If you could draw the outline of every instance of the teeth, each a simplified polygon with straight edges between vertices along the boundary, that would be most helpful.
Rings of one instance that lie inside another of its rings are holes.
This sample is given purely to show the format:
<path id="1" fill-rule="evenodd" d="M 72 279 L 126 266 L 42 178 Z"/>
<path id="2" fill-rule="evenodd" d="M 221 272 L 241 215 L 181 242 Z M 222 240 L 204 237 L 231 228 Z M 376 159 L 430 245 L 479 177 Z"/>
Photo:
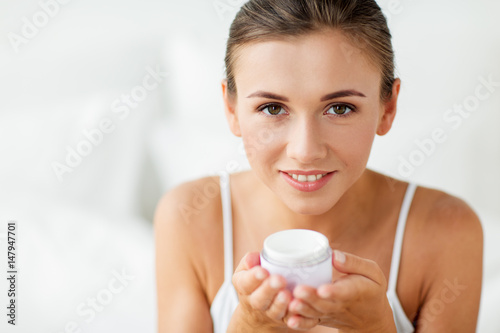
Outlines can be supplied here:
<path id="1" fill-rule="evenodd" d="M 292 178 L 300 182 L 313 182 L 320 179 L 326 175 L 327 174 L 309 175 L 305 175 L 289 174 Z"/>

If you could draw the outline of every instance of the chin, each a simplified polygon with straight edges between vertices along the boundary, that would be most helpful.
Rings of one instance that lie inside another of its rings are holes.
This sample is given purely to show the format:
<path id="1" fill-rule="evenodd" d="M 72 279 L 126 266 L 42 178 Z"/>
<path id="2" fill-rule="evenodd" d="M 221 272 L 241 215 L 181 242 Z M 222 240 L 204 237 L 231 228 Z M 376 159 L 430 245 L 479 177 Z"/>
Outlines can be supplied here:
<path id="1" fill-rule="evenodd" d="M 332 208 L 334 204 L 332 202 L 329 206 L 326 202 L 316 203 L 309 203 L 305 200 L 300 202 L 292 202 L 287 205 L 289 209 L 298 214 L 303 215 L 311 215 L 311 216 L 324 214 Z"/>

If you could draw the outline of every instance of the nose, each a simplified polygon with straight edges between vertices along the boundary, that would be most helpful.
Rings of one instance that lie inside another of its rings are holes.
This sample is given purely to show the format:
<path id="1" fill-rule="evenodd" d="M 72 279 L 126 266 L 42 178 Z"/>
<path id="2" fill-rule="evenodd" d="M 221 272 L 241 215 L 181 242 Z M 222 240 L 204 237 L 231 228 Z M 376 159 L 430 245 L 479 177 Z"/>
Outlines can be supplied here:
<path id="1" fill-rule="evenodd" d="M 327 146 L 321 133 L 320 119 L 296 119 L 288 134 L 289 137 L 286 151 L 288 156 L 303 165 L 307 165 L 326 157 L 327 153 Z"/>

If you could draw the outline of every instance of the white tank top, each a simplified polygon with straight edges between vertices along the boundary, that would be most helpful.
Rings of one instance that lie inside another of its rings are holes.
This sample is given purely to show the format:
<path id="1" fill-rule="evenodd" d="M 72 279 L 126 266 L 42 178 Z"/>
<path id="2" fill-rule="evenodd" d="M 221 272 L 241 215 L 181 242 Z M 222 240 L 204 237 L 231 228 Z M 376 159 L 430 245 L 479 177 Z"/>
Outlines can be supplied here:
<path id="1" fill-rule="evenodd" d="M 231 198 L 229 180 L 229 174 L 224 174 L 220 179 L 221 197 L 223 212 L 224 263 L 224 281 L 217 293 L 213 301 L 210 309 L 213 325 L 213 333 L 226 333 L 227 328 L 233 313 L 239 303 L 237 293 L 231 281 L 233 273 L 233 244 Z M 388 286 L 387 296 L 392 309 L 395 322 L 398 333 L 413 333 L 415 330 L 411 322 L 407 317 L 400 302 L 396 292 L 396 288 L 404 233 L 407 217 L 416 188 L 416 184 L 410 183 L 407 188 L 400 212 L 394 242 Z"/>

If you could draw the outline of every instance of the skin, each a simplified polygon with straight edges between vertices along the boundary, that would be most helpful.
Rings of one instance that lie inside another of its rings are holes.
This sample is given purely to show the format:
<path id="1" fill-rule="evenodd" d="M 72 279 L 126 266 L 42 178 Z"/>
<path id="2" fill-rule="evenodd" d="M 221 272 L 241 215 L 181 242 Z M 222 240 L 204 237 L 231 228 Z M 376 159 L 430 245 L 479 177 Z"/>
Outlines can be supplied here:
<path id="1" fill-rule="evenodd" d="M 325 30 L 295 38 L 253 43 L 245 46 L 240 52 L 235 71 L 237 96 L 230 95 L 223 80 L 222 87 L 226 114 L 232 133 L 242 137 L 252 170 L 231 175 L 231 189 L 233 212 L 234 267 L 233 284 L 237 290 L 240 302 L 232 318 L 228 332 L 253 332 L 257 326 L 259 332 L 395 332 L 392 314 L 386 295 L 394 235 L 401 202 L 408 184 L 365 169 L 374 137 L 388 133 L 395 116 L 400 81 L 396 79 L 390 100 L 380 101 L 380 71 L 338 31 Z M 397 294 L 409 319 L 418 318 L 417 332 L 475 332 L 481 286 L 482 254 L 482 230 L 477 216 L 464 201 L 439 191 L 418 187 L 413 200 L 406 228 L 397 288 Z M 166 194 L 158 205 L 155 221 L 159 326 L 159 332 L 212 332 L 210 306 L 223 281 L 223 246 L 221 202 L 219 194 L 199 196 L 219 181 L 213 178 L 205 178 L 182 185 Z M 281 276 L 272 276 L 260 266 L 258 254 L 265 238 L 271 233 L 290 228 L 305 228 L 321 232 L 329 238 L 331 247 L 335 249 L 333 281 L 316 289 L 299 285 L 291 293 L 284 288 L 286 281 Z M 324 187 L 314 192 L 300 192 L 284 181 L 282 170 L 319 170 L 336 173 Z M 321 101 L 322 96 L 342 90 L 354 90 L 365 95 L 342 97 Z M 286 101 L 255 95 L 259 90 L 286 97 Z M 344 117 L 336 116 L 334 110 L 347 111 L 346 104 L 352 108 Z M 269 103 L 275 104 L 271 108 L 263 109 Z M 279 115 L 264 114 L 270 111 Z"/>

